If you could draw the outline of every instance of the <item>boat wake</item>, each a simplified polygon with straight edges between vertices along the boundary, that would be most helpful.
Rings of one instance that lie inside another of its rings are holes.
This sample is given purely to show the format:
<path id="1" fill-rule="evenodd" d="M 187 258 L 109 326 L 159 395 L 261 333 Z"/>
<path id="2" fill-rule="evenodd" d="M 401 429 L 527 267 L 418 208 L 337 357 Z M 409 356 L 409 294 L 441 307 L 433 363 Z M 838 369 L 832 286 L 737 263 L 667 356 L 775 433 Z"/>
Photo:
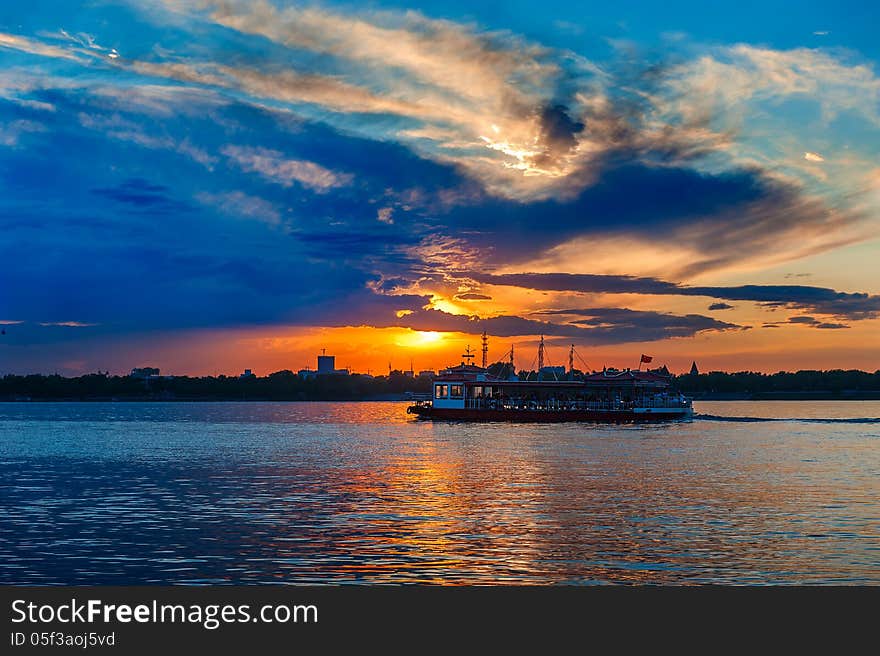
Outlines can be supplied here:
<path id="1" fill-rule="evenodd" d="M 794 417 L 778 418 L 755 417 L 739 416 L 723 416 L 707 414 L 695 413 L 692 418 L 712 421 L 749 423 L 760 422 L 793 422 L 843 424 L 880 424 L 880 418 L 798 418 Z"/>

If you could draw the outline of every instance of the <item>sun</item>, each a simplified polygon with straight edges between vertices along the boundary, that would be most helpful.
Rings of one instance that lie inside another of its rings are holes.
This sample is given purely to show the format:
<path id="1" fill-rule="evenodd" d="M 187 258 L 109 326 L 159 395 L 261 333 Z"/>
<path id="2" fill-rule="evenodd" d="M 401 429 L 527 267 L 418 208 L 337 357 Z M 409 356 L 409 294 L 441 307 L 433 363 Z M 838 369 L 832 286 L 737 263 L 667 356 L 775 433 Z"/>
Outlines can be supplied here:
<path id="1" fill-rule="evenodd" d="M 417 331 L 417 335 L 421 344 L 424 345 L 436 343 L 442 339 L 442 335 L 440 332 L 432 331 Z"/>
<path id="2" fill-rule="evenodd" d="M 410 330 L 403 334 L 396 340 L 398 345 L 411 348 L 426 347 L 436 344 L 443 340 L 443 333 L 435 331 L 420 331 Z"/>

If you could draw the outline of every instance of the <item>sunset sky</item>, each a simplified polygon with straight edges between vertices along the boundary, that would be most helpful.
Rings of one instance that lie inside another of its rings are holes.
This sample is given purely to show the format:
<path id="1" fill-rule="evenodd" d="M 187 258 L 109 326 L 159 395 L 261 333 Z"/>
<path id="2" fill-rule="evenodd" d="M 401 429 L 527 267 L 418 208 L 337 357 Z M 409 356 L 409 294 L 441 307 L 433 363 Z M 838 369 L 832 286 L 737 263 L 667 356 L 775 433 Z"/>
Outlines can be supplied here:
<path id="1" fill-rule="evenodd" d="M 490 360 L 500 359 L 514 344 L 518 368 L 531 368 L 539 335 L 545 335 L 550 364 L 565 364 L 570 343 L 591 368 L 636 366 L 641 352 L 679 372 L 696 360 L 702 370 L 880 369 L 880 17 L 880 4 L 867 2 L 566 2 L 556 1 L 365 3 L 213 0 L 33 1 L 0 3 L 0 325 L 0 373 L 123 371 L 148 364 L 174 374 L 258 373 L 312 367 L 322 347 L 355 370 L 433 369 L 456 362 L 484 329 L 490 336 Z"/>

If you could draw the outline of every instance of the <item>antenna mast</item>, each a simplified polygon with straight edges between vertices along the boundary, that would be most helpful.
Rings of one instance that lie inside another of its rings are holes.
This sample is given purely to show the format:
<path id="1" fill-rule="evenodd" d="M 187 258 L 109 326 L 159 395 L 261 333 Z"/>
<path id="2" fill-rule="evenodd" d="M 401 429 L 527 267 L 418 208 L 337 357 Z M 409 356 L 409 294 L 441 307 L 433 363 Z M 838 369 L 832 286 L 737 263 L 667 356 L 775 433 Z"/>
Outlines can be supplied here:
<path id="1" fill-rule="evenodd" d="M 482 368 L 487 368 L 488 352 L 488 337 L 486 331 L 484 330 L 481 337 L 482 345 Z"/>

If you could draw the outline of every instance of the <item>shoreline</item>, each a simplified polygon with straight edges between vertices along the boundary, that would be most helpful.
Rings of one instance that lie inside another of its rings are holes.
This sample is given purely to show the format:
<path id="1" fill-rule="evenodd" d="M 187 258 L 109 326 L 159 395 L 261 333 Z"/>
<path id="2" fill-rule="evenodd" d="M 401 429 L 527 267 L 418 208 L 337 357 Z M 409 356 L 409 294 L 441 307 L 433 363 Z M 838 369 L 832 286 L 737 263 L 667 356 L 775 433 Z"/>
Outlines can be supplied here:
<path id="1" fill-rule="evenodd" d="M 335 398 L 289 399 L 267 398 L 226 398 L 222 397 L 210 398 L 202 397 L 198 398 L 102 397 L 0 398 L 0 403 L 185 403 L 353 403 L 386 402 L 400 403 L 414 401 L 411 397 L 403 395 L 383 395 L 383 396 L 363 398 Z M 722 394 L 695 396 L 693 402 L 739 401 L 880 401 L 880 392 L 841 395 L 792 392 L 773 394 Z"/>

